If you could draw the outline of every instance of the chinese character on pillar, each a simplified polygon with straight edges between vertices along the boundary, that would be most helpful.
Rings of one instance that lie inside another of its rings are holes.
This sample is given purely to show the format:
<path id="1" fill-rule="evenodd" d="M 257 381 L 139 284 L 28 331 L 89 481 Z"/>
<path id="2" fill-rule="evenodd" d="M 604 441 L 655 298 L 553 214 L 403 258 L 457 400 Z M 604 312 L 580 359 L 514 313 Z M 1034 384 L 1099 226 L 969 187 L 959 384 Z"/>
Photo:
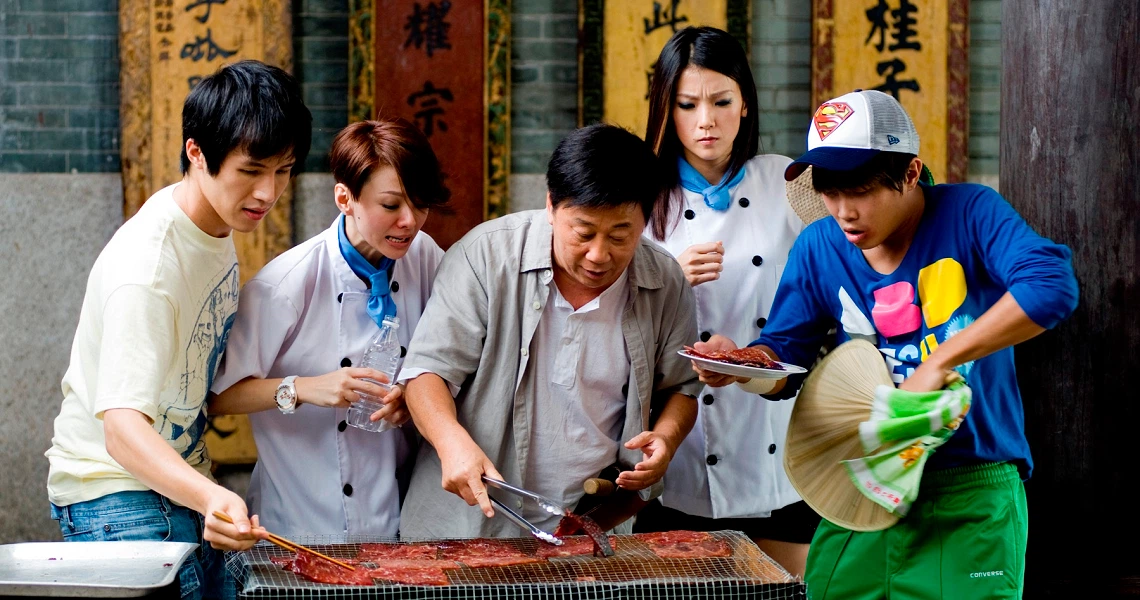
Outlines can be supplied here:
<path id="1" fill-rule="evenodd" d="M 914 39 L 917 33 L 914 27 L 917 23 L 914 15 L 919 9 L 908 0 L 898 0 L 897 8 L 892 8 L 886 0 L 878 0 L 877 4 L 864 12 L 870 25 L 870 31 L 863 45 L 871 45 L 881 54 L 886 50 L 890 54 L 876 64 L 876 70 L 884 80 L 873 89 L 888 93 L 899 99 L 901 90 L 920 91 L 920 86 L 917 79 L 899 79 L 899 75 L 907 69 L 907 64 L 897 51 L 904 50 L 921 51 L 921 43 Z M 887 35 L 889 30 L 892 42 L 887 46 Z M 877 42 L 871 43 L 877 34 Z M 888 21 L 888 14 L 893 21 Z"/>
<path id="2" fill-rule="evenodd" d="M 672 32 L 676 32 L 678 23 L 688 23 L 688 16 L 678 15 L 678 10 L 681 0 L 670 0 L 670 6 L 666 8 L 662 6 L 659 2 L 654 1 L 653 5 L 652 18 L 647 17 L 643 19 L 644 27 L 644 33 L 648 34 L 663 27 L 669 27 Z"/>
<path id="3" fill-rule="evenodd" d="M 203 6 L 206 10 L 194 18 L 200 23 L 207 23 L 210 17 L 213 4 L 225 4 L 227 0 L 195 0 L 186 6 L 185 10 L 188 12 Z"/>
<path id="4" fill-rule="evenodd" d="M 441 101 L 451 102 L 455 99 L 448 88 L 436 89 L 430 81 L 426 81 L 422 89 L 409 95 L 407 99 L 407 104 L 417 109 L 414 115 L 415 120 L 426 137 L 430 139 L 437 128 L 442 132 L 446 132 L 448 128 L 446 123 L 439 118 L 445 113 L 445 109 L 439 105 Z"/>
<path id="5" fill-rule="evenodd" d="M 430 1 L 424 9 L 418 2 L 414 4 L 413 12 L 407 19 L 404 29 L 409 31 L 408 36 L 404 44 L 405 48 L 413 45 L 417 49 L 423 47 L 428 57 L 432 57 L 434 51 L 451 48 L 448 38 L 449 23 L 445 20 L 452 4 L 446 0 L 438 3 Z"/>

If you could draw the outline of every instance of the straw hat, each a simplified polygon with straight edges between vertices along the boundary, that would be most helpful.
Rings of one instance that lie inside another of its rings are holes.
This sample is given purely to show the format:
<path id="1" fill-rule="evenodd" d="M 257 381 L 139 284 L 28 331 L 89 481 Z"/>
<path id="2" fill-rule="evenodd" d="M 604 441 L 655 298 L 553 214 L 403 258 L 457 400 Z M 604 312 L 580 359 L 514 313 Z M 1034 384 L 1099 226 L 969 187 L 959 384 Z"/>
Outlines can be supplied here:
<path id="1" fill-rule="evenodd" d="M 812 167 L 808 166 L 798 177 L 786 182 L 786 191 L 789 204 L 793 210 L 806 226 L 817 220 L 830 216 L 821 196 L 815 191 L 812 182 Z"/>
<path id="2" fill-rule="evenodd" d="M 851 340 L 831 351 L 812 371 L 804 383 L 795 402 L 787 434 L 784 458 L 785 470 L 792 484 L 809 506 L 829 521 L 855 531 L 875 531 L 891 527 L 899 518 L 862 494 L 850 478 L 841 461 L 864 456 L 859 436 L 859 424 L 869 419 L 875 390 L 879 384 L 894 385 L 882 356 L 874 345 L 864 340 Z"/>

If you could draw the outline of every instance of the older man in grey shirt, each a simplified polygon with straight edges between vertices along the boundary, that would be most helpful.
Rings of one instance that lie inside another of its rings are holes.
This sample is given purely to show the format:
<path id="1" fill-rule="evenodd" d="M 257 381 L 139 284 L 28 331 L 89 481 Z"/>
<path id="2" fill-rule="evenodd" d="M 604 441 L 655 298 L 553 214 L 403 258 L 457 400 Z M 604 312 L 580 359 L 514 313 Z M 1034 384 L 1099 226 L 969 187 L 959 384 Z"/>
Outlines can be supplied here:
<path id="1" fill-rule="evenodd" d="M 414 538 L 516 536 L 524 532 L 506 519 L 496 518 L 480 476 L 495 477 L 573 505 L 582 497 L 582 482 L 616 462 L 623 467 L 616 484 L 654 497 L 673 453 L 695 422 L 698 384 L 690 364 L 676 353 L 696 338 L 693 294 L 674 258 L 640 235 L 663 187 L 656 159 L 648 145 L 629 132 L 610 125 L 595 125 L 572 132 L 555 150 L 547 172 L 547 209 L 513 214 L 478 226 L 448 250 L 438 272 L 435 289 L 413 337 L 400 379 L 407 381 L 407 404 L 416 425 L 430 445 L 422 446 L 401 515 L 401 535 Z M 549 531 L 558 519 L 512 497 L 508 501 L 528 519 Z"/>

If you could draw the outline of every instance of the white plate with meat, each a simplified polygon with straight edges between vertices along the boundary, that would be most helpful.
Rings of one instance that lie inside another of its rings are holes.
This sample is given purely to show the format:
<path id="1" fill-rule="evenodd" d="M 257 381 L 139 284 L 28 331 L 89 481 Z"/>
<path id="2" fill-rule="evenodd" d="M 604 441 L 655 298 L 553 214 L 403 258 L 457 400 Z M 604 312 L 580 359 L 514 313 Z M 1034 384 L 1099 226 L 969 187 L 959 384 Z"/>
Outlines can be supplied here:
<path id="1" fill-rule="evenodd" d="M 754 347 L 748 347 L 727 351 L 716 351 L 702 354 L 691 347 L 686 346 L 684 350 L 678 351 L 678 354 L 693 361 L 703 368 L 714 372 L 741 377 L 767 379 L 781 379 L 790 375 L 805 373 L 806 369 L 795 365 L 774 361 L 764 352 Z"/>

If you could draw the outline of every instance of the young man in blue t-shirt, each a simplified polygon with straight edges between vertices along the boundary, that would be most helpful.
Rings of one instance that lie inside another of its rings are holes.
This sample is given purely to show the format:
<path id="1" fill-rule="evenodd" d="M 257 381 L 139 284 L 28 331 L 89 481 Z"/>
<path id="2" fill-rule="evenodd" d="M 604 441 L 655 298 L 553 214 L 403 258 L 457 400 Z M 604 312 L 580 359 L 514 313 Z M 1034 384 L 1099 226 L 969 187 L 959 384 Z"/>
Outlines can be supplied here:
<path id="1" fill-rule="evenodd" d="M 1068 249 L 1036 234 L 1001 196 L 988 187 L 972 184 L 928 185 L 912 120 L 893 97 L 876 91 L 856 91 L 825 103 L 816 111 L 808 133 L 809 151 L 788 167 L 784 177 L 791 182 L 811 165 L 814 190 L 832 218 L 819 219 L 802 233 L 791 252 L 765 329 L 755 343 L 780 361 L 810 366 L 830 330 L 837 330 L 837 343 L 857 338 L 876 344 L 899 388 L 917 392 L 939 390 L 952 369 L 962 375 L 973 392 L 972 408 L 957 431 L 928 461 L 917 500 L 906 517 L 884 531 L 854 532 L 824 520 L 812 541 L 805 578 L 812 598 L 1020 598 L 1023 583 L 1027 517 L 1023 483 L 1033 470 L 1014 365 L 1013 346 L 1057 325 L 1074 311 L 1078 294 Z M 791 398 L 802 378 L 760 382 L 700 370 L 702 380 L 712 385 L 738 384 L 773 398 Z M 732 349 L 733 341 L 715 336 L 697 350 Z"/>

